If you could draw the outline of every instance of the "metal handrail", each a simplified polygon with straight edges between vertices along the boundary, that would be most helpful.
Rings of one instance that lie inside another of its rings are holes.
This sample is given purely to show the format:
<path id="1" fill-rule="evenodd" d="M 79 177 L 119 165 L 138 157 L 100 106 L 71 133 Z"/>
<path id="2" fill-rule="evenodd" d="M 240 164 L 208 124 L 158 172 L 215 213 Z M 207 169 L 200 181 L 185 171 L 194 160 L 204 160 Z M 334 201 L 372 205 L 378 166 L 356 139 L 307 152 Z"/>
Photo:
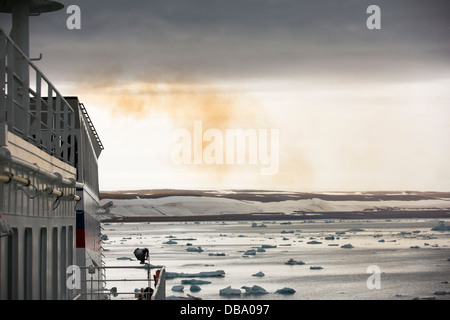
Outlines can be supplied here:
<path id="1" fill-rule="evenodd" d="M 75 111 L 51 82 L 42 72 L 5 32 L 0 27 L 0 123 L 7 123 L 9 130 L 49 154 L 73 166 L 75 162 Z M 33 87 L 30 86 L 30 74 L 33 70 L 35 75 Z M 48 92 L 43 92 L 46 86 Z"/>
<path id="2" fill-rule="evenodd" d="M 150 300 L 161 300 L 165 299 L 165 267 L 160 265 L 156 266 L 145 264 L 146 265 L 132 266 L 80 266 L 80 270 L 90 270 L 91 275 L 91 279 L 82 280 L 83 283 L 91 283 L 91 288 L 94 288 L 93 283 L 99 283 L 103 282 L 105 284 L 103 288 L 100 288 L 95 291 L 78 293 L 78 295 L 92 298 L 96 295 L 98 299 L 102 299 L 106 294 L 110 300 L 112 295 L 129 295 L 133 294 L 136 295 L 141 294 L 145 296 L 145 292 L 139 292 L 117 291 L 111 292 L 111 289 L 106 289 L 106 284 L 109 282 L 130 282 L 134 281 L 139 282 L 147 282 L 147 287 L 151 288 L 151 283 L 154 283 L 153 293 Z M 97 271 L 105 271 L 108 269 L 140 269 L 149 271 L 147 274 L 147 278 L 137 278 L 115 279 L 94 279 L 93 275 L 97 273 L 99 278 L 102 273 Z M 160 270 L 156 283 L 154 278 L 151 275 L 150 270 L 156 270 Z"/>

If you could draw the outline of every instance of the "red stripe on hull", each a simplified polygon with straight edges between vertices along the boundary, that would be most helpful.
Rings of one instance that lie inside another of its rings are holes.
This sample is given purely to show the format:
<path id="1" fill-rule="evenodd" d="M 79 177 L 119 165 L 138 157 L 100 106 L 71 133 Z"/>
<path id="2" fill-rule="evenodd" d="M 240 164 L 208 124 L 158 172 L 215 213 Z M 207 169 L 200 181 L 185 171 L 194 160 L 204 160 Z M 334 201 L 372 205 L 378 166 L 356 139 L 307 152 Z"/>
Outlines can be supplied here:
<path id="1" fill-rule="evenodd" d="M 83 229 L 77 229 L 76 232 L 76 247 L 79 248 L 85 248 L 85 230 Z"/>
<path id="2" fill-rule="evenodd" d="M 83 248 L 91 250 L 97 252 L 101 253 L 101 239 L 97 236 L 86 230 L 82 229 L 78 229 L 76 233 L 76 247 L 79 248 Z"/>

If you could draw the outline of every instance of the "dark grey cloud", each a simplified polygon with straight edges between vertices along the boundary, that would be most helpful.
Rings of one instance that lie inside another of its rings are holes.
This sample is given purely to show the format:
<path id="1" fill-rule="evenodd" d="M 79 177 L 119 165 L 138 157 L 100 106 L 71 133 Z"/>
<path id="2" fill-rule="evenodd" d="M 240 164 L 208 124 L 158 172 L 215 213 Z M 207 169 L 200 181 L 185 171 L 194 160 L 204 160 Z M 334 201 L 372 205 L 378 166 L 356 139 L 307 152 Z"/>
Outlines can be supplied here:
<path id="1" fill-rule="evenodd" d="M 217 0 L 125 1 L 113 0 L 109 1 L 67 0 L 65 5 L 76 4 L 81 8 L 82 30 L 68 30 L 65 26 L 68 15 L 65 10 L 32 19 L 32 54 L 37 55 L 43 51 L 45 61 L 41 62 L 55 74 L 62 70 L 75 73 L 91 71 L 99 75 L 113 71 L 140 75 L 149 79 L 163 77 L 167 79 L 185 77 L 218 79 L 316 77 L 336 77 L 357 78 L 371 74 L 369 78 L 410 77 L 411 73 L 438 78 L 449 72 L 450 41 L 449 0 L 416 1 L 410 0 L 389 1 L 385 0 L 372 1 L 362 0 L 333 1 L 317 0 Z M 382 30 L 366 29 L 367 8 L 371 3 L 381 6 Z"/>

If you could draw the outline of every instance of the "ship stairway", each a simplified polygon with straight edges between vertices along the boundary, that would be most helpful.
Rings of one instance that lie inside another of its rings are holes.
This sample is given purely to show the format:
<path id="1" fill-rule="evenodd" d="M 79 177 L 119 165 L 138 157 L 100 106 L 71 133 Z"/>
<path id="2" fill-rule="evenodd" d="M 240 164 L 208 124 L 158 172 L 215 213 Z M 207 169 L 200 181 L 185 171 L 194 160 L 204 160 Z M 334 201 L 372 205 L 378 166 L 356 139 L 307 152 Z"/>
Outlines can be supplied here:
<path id="1" fill-rule="evenodd" d="M 93 133 L 95 138 L 99 145 L 102 150 L 104 149 L 103 145 L 95 128 L 83 103 L 79 103 L 80 108 L 89 126 Z"/>

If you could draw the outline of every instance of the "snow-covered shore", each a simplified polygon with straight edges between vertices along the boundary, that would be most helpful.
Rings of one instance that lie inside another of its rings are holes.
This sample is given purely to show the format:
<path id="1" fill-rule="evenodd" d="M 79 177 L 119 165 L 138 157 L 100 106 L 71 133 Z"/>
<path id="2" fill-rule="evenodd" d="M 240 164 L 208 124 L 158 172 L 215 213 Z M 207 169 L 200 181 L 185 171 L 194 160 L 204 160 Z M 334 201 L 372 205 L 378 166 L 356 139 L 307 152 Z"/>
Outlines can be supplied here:
<path id="1" fill-rule="evenodd" d="M 135 217 L 159 219 L 163 220 L 172 217 L 206 217 L 219 216 L 225 218 L 240 215 L 258 215 L 278 214 L 303 217 L 316 214 L 322 218 L 324 213 L 355 213 L 369 217 L 380 216 L 387 217 L 378 213 L 389 213 L 393 215 L 408 212 L 422 213 L 427 215 L 434 214 L 433 217 L 450 217 L 450 195 L 439 193 L 440 196 L 409 194 L 398 197 L 387 194 L 372 196 L 365 194 L 351 194 L 347 193 L 340 195 L 334 193 L 330 199 L 330 194 L 311 194 L 310 199 L 303 194 L 297 198 L 293 192 L 290 197 L 282 193 L 255 191 L 250 194 L 247 190 L 246 194 L 220 192 L 214 193 L 205 192 L 198 195 L 173 195 L 169 192 L 163 195 L 155 196 L 149 193 L 143 195 L 128 193 L 116 194 L 112 197 L 106 197 L 102 199 L 102 203 L 114 201 L 107 219 L 119 219 Z M 282 196 L 280 200 L 277 195 Z"/>

